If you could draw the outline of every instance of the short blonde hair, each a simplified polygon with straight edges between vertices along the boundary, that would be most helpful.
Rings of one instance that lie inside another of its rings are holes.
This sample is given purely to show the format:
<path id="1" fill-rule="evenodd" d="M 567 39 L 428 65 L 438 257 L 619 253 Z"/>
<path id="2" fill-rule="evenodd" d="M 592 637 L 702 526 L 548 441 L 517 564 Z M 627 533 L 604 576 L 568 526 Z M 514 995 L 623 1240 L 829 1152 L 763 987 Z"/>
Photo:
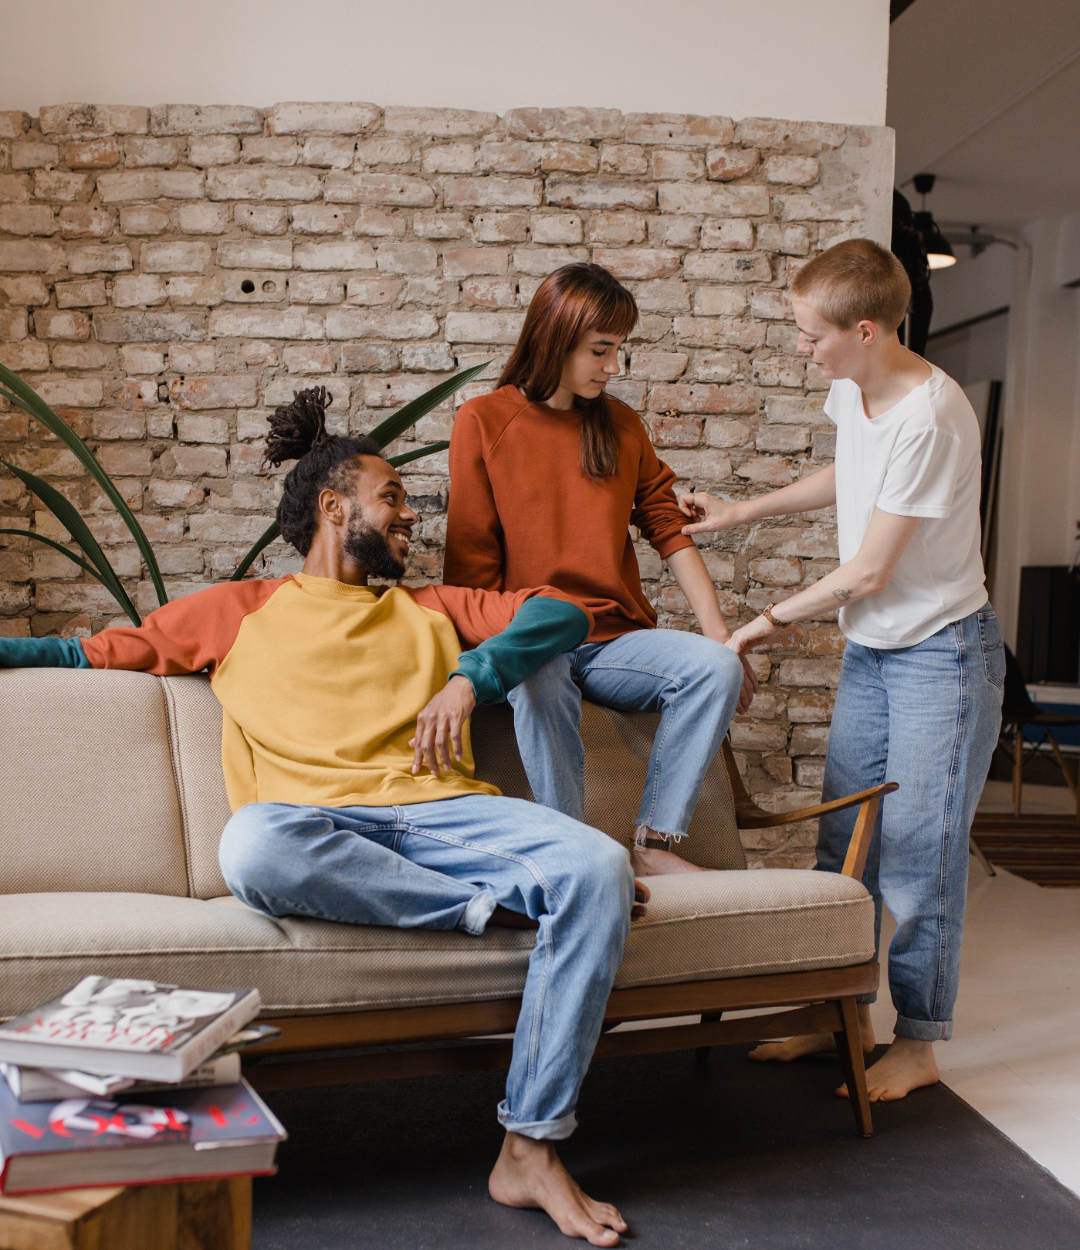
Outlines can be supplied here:
<path id="1" fill-rule="evenodd" d="M 844 330 L 863 320 L 873 321 L 892 333 L 904 319 L 911 299 L 911 284 L 902 264 L 894 254 L 869 239 L 857 238 L 836 244 L 809 262 L 798 271 L 791 284 L 791 295 L 810 300 L 826 320 Z"/>

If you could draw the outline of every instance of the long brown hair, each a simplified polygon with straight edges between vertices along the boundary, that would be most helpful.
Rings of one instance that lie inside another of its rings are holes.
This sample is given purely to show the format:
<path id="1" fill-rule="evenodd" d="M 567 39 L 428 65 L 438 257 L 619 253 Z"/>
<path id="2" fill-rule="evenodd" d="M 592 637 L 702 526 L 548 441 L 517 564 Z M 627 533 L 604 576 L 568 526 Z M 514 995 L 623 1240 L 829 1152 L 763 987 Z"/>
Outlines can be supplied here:
<path id="1" fill-rule="evenodd" d="M 531 402 L 542 402 L 554 395 L 559 386 L 566 357 L 583 334 L 591 329 L 627 337 L 639 318 L 635 297 L 602 266 L 577 262 L 557 269 L 542 283 L 530 303 L 520 336 L 496 386 L 516 385 Z M 604 393 L 589 401 L 575 396 L 575 409 L 581 413 L 580 448 L 583 473 L 594 480 L 613 475 L 617 470 L 619 443 Z"/>

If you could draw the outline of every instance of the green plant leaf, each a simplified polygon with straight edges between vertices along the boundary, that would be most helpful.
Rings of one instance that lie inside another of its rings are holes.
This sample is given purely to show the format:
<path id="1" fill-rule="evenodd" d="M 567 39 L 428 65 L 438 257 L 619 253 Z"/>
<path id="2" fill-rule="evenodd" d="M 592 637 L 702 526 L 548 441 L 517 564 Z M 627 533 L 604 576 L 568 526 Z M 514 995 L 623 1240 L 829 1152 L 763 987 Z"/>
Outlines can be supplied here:
<path id="1" fill-rule="evenodd" d="M 141 526 L 111 479 L 82 439 L 37 393 L 11 370 L 0 363 L 0 394 L 34 417 L 59 439 L 67 445 L 102 489 L 127 527 L 138 547 L 151 577 L 159 603 L 163 605 L 169 601 L 160 570 L 151 546 Z"/>
<path id="2" fill-rule="evenodd" d="M 388 463 L 395 467 L 399 467 L 410 462 L 439 452 L 448 449 L 450 443 L 446 440 L 423 446 L 395 456 L 388 459 Z"/>
<path id="3" fill-rule="evenodd" d="M 35 475 L 0 458 L 0 464 L 4 465 L 41 499 L 68 531 L 72 538 L 81 548 L 98 572 L 99 578 L 136 626 L 142 623 L 135 607 L 102 549 L 75 507 L 53 487 Z"/>
<path id="4" fill-rule="evenodd" d="M 241 581 L 260 553 L 271 543 L 280 536 L 280 528 L 276 519 L 263 533 L 249 551 L 245 555 L 229 580 L 234 581 Z"/>
<path id="5" fill-rule="evenodd" d="M 390 444 L 419 419 L 438 406 L 489 366 L 492 361 L 486 361 L 454 374 L 405 405 L 394 414 L 369 431 L 368 435 L 382 448 Z"/>
<path id="6" fill-rule="evenodd" d="M 71 560 L 86 572 L 103 584 L 106 584 L 96 569 L 61 544 L 43 535 L 30 531 L 7 528 L 0 528 L 0 534 L 10 535 L 28 538 L 50 546 Z"/>

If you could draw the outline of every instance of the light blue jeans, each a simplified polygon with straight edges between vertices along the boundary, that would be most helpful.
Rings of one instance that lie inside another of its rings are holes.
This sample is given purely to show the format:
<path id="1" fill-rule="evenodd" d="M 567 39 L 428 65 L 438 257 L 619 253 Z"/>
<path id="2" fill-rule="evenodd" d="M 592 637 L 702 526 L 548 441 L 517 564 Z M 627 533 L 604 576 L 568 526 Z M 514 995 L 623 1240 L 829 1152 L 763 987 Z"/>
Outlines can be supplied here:
<path id="1" fill-rule="evenodd" d="M 540 922 L 514 1038 L 512 1061 L 498 1119 L 506 1129 L 537 1139 L 562 1139 L 573 1133 L 578 1093 L 599 1034 L 605 1007 L 629 929 L 634 886 L 627 850 L 603 833 L 523 800 L 483 794 L 397 807 L 317 807 L 260 802 L 240 808 L 225 827 L 220 848 L 221 869 L 231 892 L 251 907 L 271 916 L 299 915 L 346 923 L 483 932 L 497 903 Z"/>
<path id="2" fill-rule="evenodd" d="M 661 711 L 661 719 L 650 756 L 645 789 L 636 823 L 657 833 L 679 837 L 687 832 L 707 769 L 718 752 L 738 702 L 744 674 L 740 659 L 727 647 L 696 634 L 675 630 L 641 629 L 604 643 L 586 643 L 549 661 L 532 676 L 509 692 L 520 754 L 536 801 L 580 821 L 584 810 L 584 753 L 580 730 L 582 696 L 598 704 L 626 711 Z"/>
<path id="3" fill-rule="evenodd" d="M 1001 634 L 990 604 L 914 646 L 892 650 L 875 650 L 847 642 L 829 739 L 822 798 L 825 802 L 890 780 L 899 783 L 900 790 L 884 798 L 863 878 L 876 903 L 876 937 L 879 941 L 882 902 L 898 926 L 889 950 L 888 979 L 897 1017 L 895 1035 L 925 1041 L 949 1039 L 957 993 L 967 884 L 969 831 L 999 733 L 1005 665 Z M 858 811 L 851 809 L 821 818 L 817 859 L 819 869 L 840 872 Z"/>

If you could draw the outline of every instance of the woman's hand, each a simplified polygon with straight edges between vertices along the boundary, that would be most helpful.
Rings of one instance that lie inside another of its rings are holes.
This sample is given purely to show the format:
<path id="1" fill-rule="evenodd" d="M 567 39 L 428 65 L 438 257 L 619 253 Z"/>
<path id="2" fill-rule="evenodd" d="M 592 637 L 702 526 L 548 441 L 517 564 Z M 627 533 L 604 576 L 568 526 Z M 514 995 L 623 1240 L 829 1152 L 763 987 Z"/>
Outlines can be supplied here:
<path id="1" fill-rule="evenodd" d="M 732 650 L 741 657 L 746 652 L 774 637 L 780 630 L 763 615 L 759 615 L 750 622 L 736 630 L 726 644 Z"/>
<path id="2" fill-rule="evenodd" d="M 701 532 L 709 532 L 729 529 L 741 524 L 739 505 L 716 497 L 705 491 L 680 494 L 677 498 L 678 506 L 685 515 L 691 518 L 692 523 L 682 527 L 681 533 L 690 535 Z"/>
<path id="3" fill-rule="evenodd" d="M 426 766 L 433 775 L 441 775 L 440 761 L 447 771 L 452 770 L 455 756 L 459 761 L 463 754 L 462 729 L 476 705 L 476 699 L 471 682 L 461 674 L 451 678 L 439 693 L 433 697 L 417 717 L 417 732 L 408 744 L 414 748 L 413 774 L 417 774 Z"/>

